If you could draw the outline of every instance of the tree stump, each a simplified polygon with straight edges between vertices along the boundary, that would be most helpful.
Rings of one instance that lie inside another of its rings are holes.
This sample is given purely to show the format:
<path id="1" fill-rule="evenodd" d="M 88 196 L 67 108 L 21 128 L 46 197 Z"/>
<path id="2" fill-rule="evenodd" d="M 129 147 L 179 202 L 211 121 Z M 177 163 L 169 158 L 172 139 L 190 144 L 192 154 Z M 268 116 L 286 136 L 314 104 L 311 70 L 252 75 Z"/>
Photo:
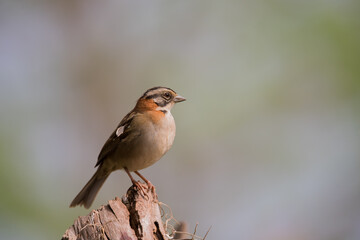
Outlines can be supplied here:
<path id="1" fill-rule="evenodd" d="M 86 216 L 81 216 L 77 218 L 72 226 L 68 228 L 62 238 L 62 240 L 111 240 L 115 239 L 120 240 L 168 240 L 164 229 L 159 206 L 156 194 L 151 191 L 147 191 L 147 195 L 145 197 L 143 192 L 134 185 L 128 189 L 127 193 L 122 199 L 122 200 L 116 197 L 115 200 L 110 200 L 107 205 L 103 205 L 98 210 L 93 210 Z M 147 184 L 139 183 L 143 188 L 147 190 Z"/>

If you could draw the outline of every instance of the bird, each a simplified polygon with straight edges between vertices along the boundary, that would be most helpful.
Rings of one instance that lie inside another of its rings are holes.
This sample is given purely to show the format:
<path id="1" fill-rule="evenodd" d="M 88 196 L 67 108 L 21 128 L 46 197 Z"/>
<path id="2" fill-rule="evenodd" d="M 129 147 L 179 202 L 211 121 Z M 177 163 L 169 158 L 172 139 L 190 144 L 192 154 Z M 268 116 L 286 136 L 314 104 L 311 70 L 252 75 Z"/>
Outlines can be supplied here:
<path id="1" fill-rule="evenodd" d="M 174 119 L 170 111 L 175 104 L 187 100 L 171 89 L 166 87 L 154 87 L 147 90 L 138 100 L 135 106 L 121 121 L 105 143 L 100 152 L 98 158 L 96 165 L 97 169 L 95 173 L 70 204 L 70 207 L 83 206 L 88 209 L 92 204 L 97 194 L 107 178 L 114 171 L 123 169 L 129 177 L 132 183 L 145 193 L 143 188 L 132 176 L 130 172 L 137 174 L 147 185 L 149 189 L 155 191 L 155 187 L 142 175 L 138 171 L 148 167 L 152 165 L 160 159 L 171 147 L 175 138 L 176 128 Z"/>

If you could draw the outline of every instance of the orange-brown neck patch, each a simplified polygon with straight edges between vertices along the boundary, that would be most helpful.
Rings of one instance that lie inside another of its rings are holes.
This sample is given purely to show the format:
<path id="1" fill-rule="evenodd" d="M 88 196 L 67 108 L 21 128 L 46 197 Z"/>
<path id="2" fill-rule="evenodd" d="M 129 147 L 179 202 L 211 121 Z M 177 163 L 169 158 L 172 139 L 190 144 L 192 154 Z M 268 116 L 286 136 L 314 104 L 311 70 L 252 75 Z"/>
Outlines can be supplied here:
<path id="1" fill-rule="evenodd" d="M 156 123 L 160 121 L 165 115 L 165 113 L 161 111 L 157 110 L 158 106 L 152 99 L 140 99 L 137 103 L 135 109 L 139 112 L 146 112 L 148 113 L 150 117 L 152 122 Z"/>
<path id="2" fill-rule="evenodd" d="M 154 110 L 158 107 L 156 103 L 151 99 L 139 99 L 137 103 L 135 109 L 139 111 L 139 112 L 146 111 Z"/>
<path id="3" fill-rule="evenodd" d="M 149 115 L 152 121 L 152 122 L 157 123 L 166 115 L 163 112 L 156 110 L 152 111 L 149 111 Z"/>

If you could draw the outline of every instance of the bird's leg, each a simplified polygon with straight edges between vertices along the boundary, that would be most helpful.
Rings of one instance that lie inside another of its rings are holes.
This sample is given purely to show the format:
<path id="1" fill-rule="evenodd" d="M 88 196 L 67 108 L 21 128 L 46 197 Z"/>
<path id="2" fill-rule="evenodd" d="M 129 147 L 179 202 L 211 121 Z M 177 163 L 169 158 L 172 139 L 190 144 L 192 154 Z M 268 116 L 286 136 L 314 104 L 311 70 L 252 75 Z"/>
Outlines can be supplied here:
<path id="1" fill-rule="evenodd" d="M 142 179 L 143 179 L 148 186 L 148 190 L 149 188 L 155 195 L 157 197 L 155 190 L 155 186 L 141 174 L 137 171 L 133 171 Z"/>
<path id="2" fill-rule="evenodd" d="M 138 187 L 145 197 L 147 195 L 144 189 L 139 182 L 135 181 L 135 180 L 131 175 L 128 169 L 125 167 L 124 169 L 128 175 L 131 180 L 131 181 L 133 184 L 134 185 Z"/>

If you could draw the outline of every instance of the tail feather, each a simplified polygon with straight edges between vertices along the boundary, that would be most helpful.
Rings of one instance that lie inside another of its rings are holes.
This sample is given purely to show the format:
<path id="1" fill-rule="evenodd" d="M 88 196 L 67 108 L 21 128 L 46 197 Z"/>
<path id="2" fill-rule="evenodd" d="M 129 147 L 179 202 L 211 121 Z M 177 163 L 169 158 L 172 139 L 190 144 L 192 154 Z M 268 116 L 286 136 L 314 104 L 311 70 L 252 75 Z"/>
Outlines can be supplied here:
<path id="1" fill-rule="evenodd" d="M 80 205 L 78 206 L 84 205 L 84 207 L 88 209 L 92 204 L 97 194 L 102 186 L 109 175 L 109 174 L 106 175 L 100 174 L 99 168 L 92 177 L 83 188 L 77 195 L 72 202 L 71 201 L 70 207 L 74 207 L 78 205 Z"/>

